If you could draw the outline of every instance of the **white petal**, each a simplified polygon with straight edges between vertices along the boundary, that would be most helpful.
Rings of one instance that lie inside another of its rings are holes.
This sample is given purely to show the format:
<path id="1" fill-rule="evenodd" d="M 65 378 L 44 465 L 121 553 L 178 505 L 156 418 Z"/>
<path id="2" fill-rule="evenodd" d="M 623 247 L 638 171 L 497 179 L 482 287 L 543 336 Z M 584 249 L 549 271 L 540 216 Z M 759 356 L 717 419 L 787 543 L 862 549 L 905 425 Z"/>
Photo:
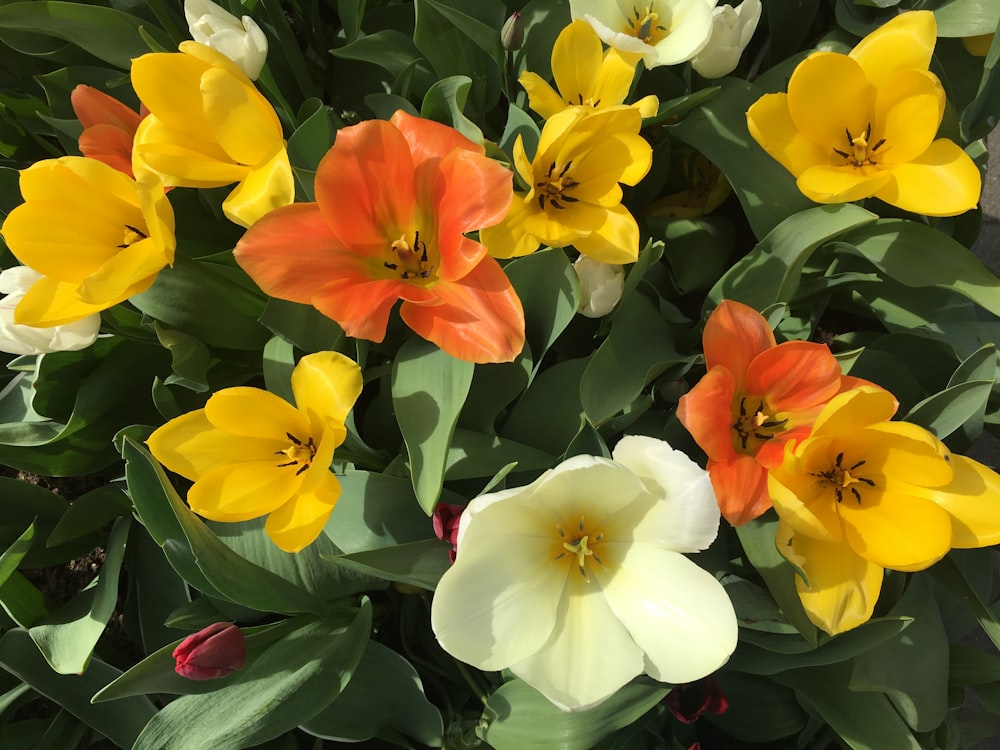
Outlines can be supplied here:
<path id="1" fill-rule="evenodd" d="M 10 306 L 13 307 L 34 284 L 44 276 L 28 266 L 13 266 L 0 272 L 0 293 L 9 295 L 11 294 L 20 293 L 16 300 L 12 300 Z"/>
<path id="2" fill-rule="evenodd" d="M 679 552 L 695 552 L 707 548 L 717 536 L 720 514 L 708 474 L 684 453 L 672 448 L 664 441 L 644 436 L 626 436 L 620 440 L 613 452 L 615 462 L 624 466 L 637 475 L 647 488 L 660 501 L 653 505 L 645 517 L 635 522 L 634 539 Z"/>
<path id="3" fill-rule="evenodd" d="M 699 53 L 708 43 L 712 32 L 712 10 L 703 0 L 683 0 L 669 3 L 672 7 L 670 12 L 671 22 L 670 33 L 654 46 L 656 57 L 654 65 L 646 61 L 647 68 L 659 65 L 673 65 L 689 60 Z"/>
<path id="4" fill-rule="evenodd" d="M 565 590 L 559 605 L 556 625 L 549 639 L 538 652 L 510 667 L 511 671 L 540 692 L 562 710 L 585 710 L 606 699 L 643 670 L 643 653 L 609 607 L 595 580 L 588 584 L 577 576 Z"/>
<path id="5" fill-rule="evenodd" d="M 603 586 L 608 603 L 646 655 L 645 672 L 655 679 L 674 684 L 691 682 L 709 674 L 725 664 L 737 644 L 737 623 L 733 606 L 721 584 L 710 574 L 679 554 L 644 544 L 633 544 L 626 552 L 619 568 L 612 571 L 598 571 L 596 575 Z"/>
<path id="6" fill-rule="evenodd" d="M 434 595 L 431 612 L 432 628 L 441 646 L 453 656 L 482 670 L 493 671 L 507 667 L 536 652 L 550 635 L 556 620 L 556 609 L 567 578 L 567 567 L 551 565 L 551 539 L 544 537 L 510 537 L 499 528 L 497 535 L 476 535 L 478 539 L 468 537 L 454 564 L 441 578 Z"/>
<path id="7" fill-rule="evenodd" d="M 575 523 L 582 514 L 599 525 L 601 520 L 613 515 L 647 494 L 645 486 L 631 471 L 615 462 L 601 457 L 578 455 L 570 458 L 544 474 L 531 487 L 539 502 L 552 511 L 565 523 Z"/>

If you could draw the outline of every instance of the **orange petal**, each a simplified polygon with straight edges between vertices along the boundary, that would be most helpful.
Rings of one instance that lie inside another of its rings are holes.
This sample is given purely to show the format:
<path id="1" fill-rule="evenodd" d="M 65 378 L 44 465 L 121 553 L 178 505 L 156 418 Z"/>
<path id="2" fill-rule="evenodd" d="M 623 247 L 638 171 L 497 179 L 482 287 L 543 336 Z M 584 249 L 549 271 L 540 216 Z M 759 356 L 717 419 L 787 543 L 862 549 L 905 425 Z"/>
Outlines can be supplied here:
<path id="1" fill-rule="evenodd" d="M 677 409 L 678 418 L 711 461 L 724 461 L 734 456 L 732 429 L 731 425 L 733 421 L 732 407 L 735 394 L 735 380 L 731 371 L 721 366 L 711 368 L 693 388 L 680 399 Z"/>
<path id="2" fill-rule="evenodd" d="M 472 141 L 453 128 L 429 119 L 413 116 L 402 110 L 397 110 L 390 119 L 390 123 L 396 127 L 403 136 L 408 144 L 414 165 L 418 167 L 425 162 L 440 160 L 455 150 L 465 151 L 480 155 L 485 153 L 484 147 Z"/>
<path id="3" fill-rule="evenodd" d="M 134 134 L 142 118 L 139 114 L 117 99 L 91 86 L 78 84 L 71 93 L 71 105 L 77 117 L 85 129 L 100 125 L 108 125 L 124 132 Z"/>
<path id="4" fill-rule="evenodd" d="M 730 300 L 723 300 L 709 318 L 703 332 L 703 346 L 707 369 L 723 365 L 735 376 L 737 391 L 742 389 L 746 372 L 752 360 L 760 353 L 776 345 L 773 333 L 762 315 L 745 304 Z"/>
<path id="5" fill-rule="evenodd" d="M 495 260 L 487 257 L 458 283 L 439 282 L 433 290 L 441 304 L 421 305 L 405 302 L 400 309 L 401 317 L 417 334 L 438 345 L 441 349 L 457 358 L 478 363 L 512 361 L 524 347 L 524 315 L 521 303 L 504 272 Z"/>
<path id="6" fill-rule="evenodd" d="M 412 229 L 415 203 L 414 164 L 408 143 L 401 132 L 388 121 L 368 120 L 338 131 L 334 145 L 322 159 L 317 170 L 315 182 L 316 201 L 334 235 L 355 253 L 370 255 L 387 250 L 391 242 Z"/>
<path id="7" fill-rule="evenodd" d="M 839 392 L 840 387 L 841 367 L 825 345 L 803 341 L 790 341 L 778 345 L 758 355 L 749 365 L 746 376 L 746 389 L 748 393 L 762 395 L 773 410 L 783 412 L 795 412 L 809 409 L 823 404 Z"/>
<path id="8" fill-rule="evenodd" d="M 132 155 L 133 135 L 112 125 L 98 124 L 88 128 L 81 133 L 78 141 L 79 149 L 84 156 L 98 160 L 127 175 L 134 177 L 132 169 Z"/>
<path id="9" fill-rule="evenodd" d="M 767 472 L 752 456 L 737 454 L 735 458 L 722 462 L 709 462 L 708 467 L 709 474 L 721 513 L 732 526 L 742 525 L 766 512 L 772 505 L 767 486 Z"/>

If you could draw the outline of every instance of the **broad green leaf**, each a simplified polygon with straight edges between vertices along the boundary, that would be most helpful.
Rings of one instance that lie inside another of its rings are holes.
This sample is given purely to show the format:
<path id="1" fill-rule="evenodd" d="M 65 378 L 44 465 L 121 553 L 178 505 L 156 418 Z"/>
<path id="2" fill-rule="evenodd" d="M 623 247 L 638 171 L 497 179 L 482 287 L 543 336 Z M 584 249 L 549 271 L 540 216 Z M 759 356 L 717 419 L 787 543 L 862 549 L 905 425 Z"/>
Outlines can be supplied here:
<path id="1" fill-rule="evenodd" d="M 443 728 L 441 716 L 437 708 L 427 700 L 418 674 L 408 661 L 391 649 L 375 641 L 370 641 L 348 685 L 340 696 L 324 710 L 302 725 L 301 729 L 315 736 L 352 742 L 360 742 L 377 737 L 384 737 L 385 730 L 392 730 L 428 746 L 437 747 L 441 745 Z"/>
<path id="2" fill-rule="evenodd" d="M 929 572 L 938 582 L 965 603 L 971 613 L 978 621 L 983 630 L 997 648 L 1000 649 L 1000 621 L 997 616 L 983 600 L 951 556 L 949 555 L 932 567 Z"/>
<path id="3" fill-rule="evenodd" d="M 548 468 L 555 463 L 555 456 L 527 445 L 492 435 L 456 428 L 448 453 L 445 479 L 452 480 L 492 477 L 507 464 L 517 462 L 517 471 L 529 471 Z"/>
<path id="4" fill-rule="evenodd" d="M 127 13 L 111 8 L 56 0 L 33 0 L 29 2 L 17 2 L 0 5 L 0 29 L 7 30 L 29 31 L 54 37 L 71 42 L 102 60 L 124 70 L 128 70 L 132 59 L 149 51 L 148 47 L 140 38 L 138 28 L 148 23 Z"/>
<path id="5" fill-rule="evenodd" d="M 442 488 L 452 434 L 472 379 L 474 364 L 458 360 L 418 337 L 411 337 L 401 347 L 393 364 L 391 382 L 392 402 L 407 449 L 412 482 L 421 508 L 429 515 L 438 501 Z"/>
<path id="6" fill-rule="evenodd" d="M 171 353 L 173 374 L 164 381 L 168 385 L 176 383 L 198 392 L 205 392 L 209 390 L 208 381 L 208 369 L 211 363 L 211 355 L 207 346 L 195 336 L 161 326 L 158 322 L 154 322 L 154 329 L 161 345 Z"/>
<path id="7" fill-rule="evenodd" d="M 939 439 L 944 439 L 969 421 L 977 417 L 981 419 L 994 384 L 994 380 L 959 383 L 929 397 L 914 406 L 902 419 L 925 427 Z"/>
<path id="8" fill-rule="evenodd" d="M 346 337 L 340 326 L 311 306 L 279 299 L 272 298 L 267 301 L 260 323 L 274 333 L 307 353 L 339 349 Z"/>
<path id="9" fill-rule="evenodd" d="M 414 45 L 411 37 L 393 29 L 384 29 L 359 37 L 346 45 L 330 50 L 331 54 L 339 58 L 367 62 L 377 65 L 385 70 L 393 76 L 400 76 L 406 69 L 414 68 L 418 77 L 426 82 L 424 89 L 430 86 L 434 79 L 419 51 Z"/>
<path id="10" fill-rule="evenodd" d="M 533 357 L 536 372 L 547 350 L 573 318 L 579 305 L 579 281 L 563 250 L 550 248 L 514 260 L 505 265 L 504 269 L 524 306 L 526 339 Z"/>
<path id="11" fill-rule="evenodd" d="M 360 609 L 330 621 L 318 620 L 302 624 L 272 645 L 229 684 L 213 692 L 202 695 L 186 695 L 170 703 L 149 722 L 135 743 L 133 750 L 189 750 L 194 747 L 231 750 L 252 746 L 277 737 L 313 717 L 338 696 L 348 682 L 363 653 L 371 629 L 371 604 L 365 599 Z"/>
<path id="12" fill-rule="evenodd" d="M 472 81 L 468 76 L 456 75 L 438 81 L 432 85 L 423 98 L 420 115 L 424 118 L 433 120 L 452 127 L 475 143 L 482 143 L 484 137 L 480 128 L 463 113 Z"/>
<path id="13" fill-rule="evenodd" d="M 588 363 L 588 359 L 581 358 L 560 362 L 542 371 L 511 410 L 501 430 L 503 436 L 558 456 L 563 454 L 569 444 L 579 432 L 586 419 L 580 400 L 580 383 Z"/>
<path id="14" fill-rule="evenodd" d="M 910 727 L 916 732 L 931 732 L 944 721 L 948 710 L 949 644 L 939 611 L 926 578 L 922 576 L 912 576 L 903 597 L 891 611 L 889 615 L 913 617 L 913 621 L 903 632 L 856 657 L 849 687 L 853 691 L 884 692 Z"/>
<path id="15" fill-rule="evenodd" d="M 294 394 L 291 388 L 291 376 L 295 366 L 295 357 L 294 346 L 280 337 L 276 336 L 271 338 L 265 346 L 263 352 L 263 371 L 265 386 L 268 391 L 277 395 L 290 403 L 295 404 Z"/>
<path id="16" fill-rule="evenodd" d="M 34 520 L 0 555 L 0 588 L 14 573 L 33 544 L 35 535 Z"/>
<path id="17" fill-rule="evenodd" d="M 131 517 L 125 516 L 116 520 L 105 548 L 105 558 L 97 578 L 71 600 L 28 630 L 29 634 L 54 671 L 60 674 L 82 674 L 89 664 L 93 651 L 115 608 L 118 596 L 118 582 L 125 551 Z"/>
<path id="18" fill-rule="evenodd" d="M 983 35 L 993 33 L 1000 24 L 1000 6 L 990 0 L 947 0 L 934 10 L 938 37 L 963 37 Z"/>
<path id="19" fill-rule="evenodd" d="M 641 677 L 626 685 L 605 701 L 590 710 L 578 712 L 566 712 L 557 708 L 540 693 L 518 678 L 507 682 L 489 696 L 476 734 L 497 750 L 586 750 L 595 746 L 600 740 L 613 732 L 634 722 L 665 697 L 669 690 L 668 686 Z"/>
<path id="20" fill-rule="evenodd" d="M 822 667 L 784 672 L 777 677 L 779 681 L 795 689 L 801 701 L 825 720 L 852 750 L 921 750 L 921 746 L 886 697 L 881 693 L 854 692 L 849 689 L 851 665 L 846 662 Z"/>
<path id="21" fill-rule="evenodd" d="M 139 641 L 147 654 L 178 638 L 184 631 L 166 624 L 172 613 L 181 607 L 190 605 L 190 592 L 186 583 L 173 569 L 163 551 L 141 524 L 135 524 L 130 532 L 128 571 L 134 599 L 134 621 L 126 620 L 126 627 L 132 625 L 130 632 L 137 626 Z M 220 616 L 204 624 L 225 619 Z M 199 597 L 196 601 L 207 601 L 206 597 Z"/>
<path id="22" fill-rule="evenodd" d="M 440 578 L 450 565 L 448 552 L 451 546 L 437 539 L 429 539 L 390 547 L 386 547 L 339 556 L 327 556 L 326 559 L 335 564 L 368 576 L 410 585 L 429 590 L 435 589 Z"/>
<path id="23" fill-rule="evenodd" d="M 140 518 L 151 534 L 164 549 L 168 558 L 185 580 L 205 593 L 265 612 L 304 613 L 321 614 L 327 609 L 320 599 L 285 579 L 247 560 L 234 552 L 216 536 L 194 515 L 177 495 L 162 469 L 145 448 L 126 437 L 123 454 L 126 461 L 126 477 L 132 499 Z"/>
<path id="24" fill-rule="evenodd" d="M 131 511 L 131 504 L 121 485 L 117 483 L 102 486 L 83 495 L 67 506 L 61 518 L 46 538 L 46 546 L 53 547 L 99 530 L 119 517 L 129 515 Z"/>
<path id="25" fill-rule="evenodd" d="M 526 152 L 530 159 L 534 156 L 540 134 L 538 126 L 530 115 L 522 109 L 513 104 L 509 104 L 507 121 L 502 134 L 498 142 L 498 146 L 504 153 L 508 159 L 512 159 L 513 149 L 516 139 L 520 136 Z"/>
<path id="26" fill-rule="evenodd" d="M 18 571 L 14 571 L 8 575 L 7 579 L 0 585 L 0 605 L 13 622 L 22 628 L 26 628 L 46 617 L 49 613 L 45 600 L 41 592 Z"/>
<path id="27" fill-rule="evenodd" d="M 842 204 L 812 208 L 791 215 L 772 229 L 751 252 L 731 266 L 710 291 L 704 309 L 711 310 L 723 299 L 732 299 L 743 302 L 759 310 L 777 302 L 789 302 L 796 293 L 803 267 L 814 251 L 822 244 L 853 229 L 875 221 L 877 216 L 853 204 Z"/>
<path id="28" fill-rule="evenodd" d="M 309 201 L 315 200 L 314 178 L 316 170 L 321 160 L 333 145 L 336 133 L 344 124 L 330 106 L 322 105 L 299 126 L 287 141 L 288 156 L 296 178 L 296 193 L 300 196 L 300 200 Z"/>
<path id="29" fill-rule="evenodd" d="M 725 669 L 717 673 L 714 677 L 727 699 L 728 709 L 721 714 L 703 713 L 702 719 L 718 727 L 736 739 L 754 743 L 773 742 L 801 731 L 806 726 L 807 716 L 798 703 L 792 690 L 768 678 Z"/>
<path id="30" fill-rule="evenodd" d="M 157 712 L 151 701 L 143 697 L 132 697 L 111 705 L 94 705 L 90 703 L 91 696 L 122 673 L 98 658 L 93 658 L 83 675 L 60 675 L 51 670 L 25 630 L 16 629 L 5 632 L 0 639 L 0 666 L 46 697 L 70 712 L 93 729 L 107 737 L 120 748 L 130 748 L 144 726 Z"/>
<path id="31" fill-rule="evenodd" d="M 599 425 L 630 405 L 647 384 L 671 365 L 685 361 L 688 357 L 677 352 L 674 346 L 672 332 L 653 301 L 643 293 L 636 293 L 625 297 L 612 321 L 609 335 L 592 356 L 580 382 L 581 403 L 590 422 Z"/>

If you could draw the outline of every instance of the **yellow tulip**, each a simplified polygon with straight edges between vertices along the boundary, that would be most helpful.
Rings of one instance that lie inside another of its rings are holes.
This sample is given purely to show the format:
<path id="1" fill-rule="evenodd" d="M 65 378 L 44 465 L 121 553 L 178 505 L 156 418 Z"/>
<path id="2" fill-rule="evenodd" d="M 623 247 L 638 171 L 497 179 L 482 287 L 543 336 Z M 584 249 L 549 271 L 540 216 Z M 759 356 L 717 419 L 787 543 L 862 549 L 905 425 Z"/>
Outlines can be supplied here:
<path id="1" fill-rule="evenodd" d="M 866 37 L 847 55 L 825 51 L 815 52 L 797 66 L 789 81 L 787 93 L 766 94 L 747 111 L 748 129 L 757 142 L 797 178 L 798 187 L 806 197 L 820 203 L 849 202 L 873 196 L 907 211 L 933 216 L 954 216 L 977 206 L 981 189 L 981 174 L 972 160 L 957 144 L 945 138 L 935 139 L 945 109 L 945 95 L 938 78 L 927 70 L 936 40 L 936 24 L 931 11 L 903 12 Z"/>
<path id="2" fill-rule="evenodd" d="M 222 204 L 227 218 L 247 228 L 266 213 L 294 201 L 294 183 L 279 119 L 269 102 L 259 93 L 245 73 L 224 55 L 196 42 L 182 42 L 179 53 L 149 53 L 132 61 L 131 77 L 135 91 L 150 113 L 138 127 L 133 150 L 134 168 L 155 171 L 167 185 L 209 188 L 239 183 Z"/>
<path id="3" fill-rule="evenodd" d="M 43 275 L 24 296 L 15 309 L 14 320 L 19 324 L 45 328 L 82 320 L 149 288 L 162 268 L 173 262 L 175 245 L 173 212 L 159 179 L 148 173 L 136 180 L 97 159 L 71 156 L 40 161 L 20 173 L 20 190 L 25 202 L 12 210 L 0 230 L 9 248 L 21 263 Z"/>
<path id="4" fill-rule="evenodd" d="M 891 393 L 867 385 L 835 396 L 818 416 L 808 439 L 786 445 L 783 463 L 769 473 L 768 489 L 780 519 L 777 542 L 779 551 L 801 568 L 807 579 L 796 578 L 796 586 L 810 621 L 832 635 L 855 627 L 870 619 L 881 585 L 883 568 L 916 572 L 939 561 L 950 549 L 982 547 L 1000 543 L 1000 476 L 967 457 L 953 455 L 929 431 L 907 422 L 889 421 L 897 406 Z"/>
<path id="5" fill-rule="evenodd" d="M 205 407 L 173 419 L 153 432 L 146 443 L 154 457 L 172 471 L 194 481 L 186 497 L 193 512 L 219 522 L 240 522 L 267 515 L 265 532 L 283 551 L 296 552 L 311 543 L 321 532 L 340 495 L 340 484 L 329 470 L 335 450 L 346 438 L 345 418 L 363 389 L 360 369 L 354 361 L 333 351 L 305 355 L 292 371 L 291 384 L 296 404 L 292 405 L 273 393 L 252 387 L 231 387 L 211 395 Z"/>

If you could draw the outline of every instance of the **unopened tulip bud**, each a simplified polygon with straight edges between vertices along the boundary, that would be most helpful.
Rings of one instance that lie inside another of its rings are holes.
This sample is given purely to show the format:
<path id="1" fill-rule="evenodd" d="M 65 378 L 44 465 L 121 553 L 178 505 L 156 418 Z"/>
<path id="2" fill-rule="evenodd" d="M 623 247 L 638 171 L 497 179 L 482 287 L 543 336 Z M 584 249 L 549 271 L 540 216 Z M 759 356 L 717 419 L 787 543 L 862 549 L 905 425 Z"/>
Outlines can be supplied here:
<path id="1" fill-rule="evenodd" d="M 445 503 L 439 503 L 435 508 L 432 515 L 432 525 L 437 538 L 452 545 L 449 555 L 450 561 L 454 563 L 456 555 L 456 549 L 460 519 L 465 506 Z"/>
<path id="2" fill-rule="evenodd" d="M 224 677 L 235 671 L 242 669 L 246 659 L 246 646 L 244 636 L 241 630 L 231 623 L 219 622 L 211 625 L 185 638 L 172 652 L 176 661 L 175 670 L 181 676 L 194 680 L 209 680 Z"/>
<path id="3" fill-rule="evenodd" d="M 625 272 L 621 265 L 603 263 L 582 254 L 573 265 L 574 269 L 579 279 L 581 292 L 579 312 L 586 317 L 595 318 L 601 317 L 614 309 L 621 297 L 624 289 Z"/>
<path id="4" fill-rule="evenodd" d="M 264 65 L 268 48 L 267 38 L 253 19 L 248 16 L 237 18 L 211 0 L 185 0 L 184 9 L 190 32 L 193 40 L 211 48 L 231 59 L 252 81 L 257 79 Z"/>
<path id="5" fill-rule="evenodd" d="M 713 25 L 708 45 L 692 59 L 692 68 L 705 78 L 720 78 L 732 72 L 738 64 L 743 51 L 751 39 L 757 27 L 761 15 L 762 7 L 760 0 L 744 0 L 736 9 L 726 4 L 713 9 Z"/>
<path id="6" fill-rule="evenodd" d="M 512 52 L 520 49 L 523 43 L 524 31 L 520 13 L 514 12 L 503 25 L 500 33 L 502 46 L 505 51 Z"/>

